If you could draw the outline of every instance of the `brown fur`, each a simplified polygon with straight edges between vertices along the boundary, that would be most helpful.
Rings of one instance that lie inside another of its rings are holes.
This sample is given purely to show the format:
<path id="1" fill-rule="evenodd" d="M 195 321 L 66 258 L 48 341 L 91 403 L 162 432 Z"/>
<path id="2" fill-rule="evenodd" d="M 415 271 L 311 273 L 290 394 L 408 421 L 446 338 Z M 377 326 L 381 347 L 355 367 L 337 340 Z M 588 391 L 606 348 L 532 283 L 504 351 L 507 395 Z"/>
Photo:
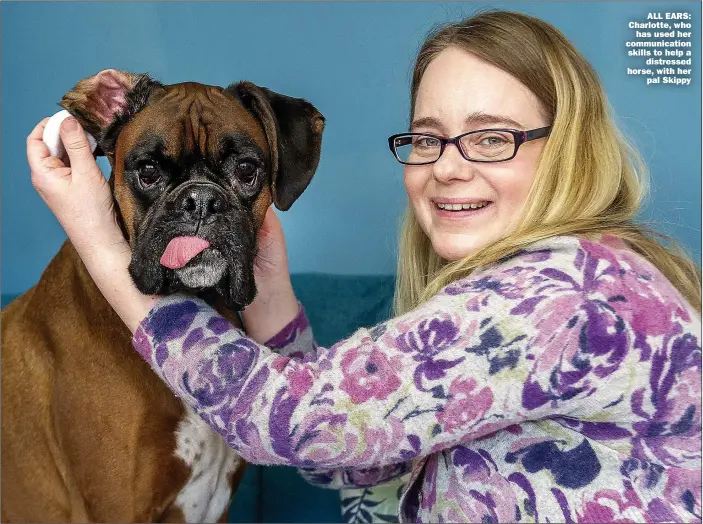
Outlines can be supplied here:
<path id="1" fill-rule="evenodd" d="M 165 154 L 172 158 L 178 158 L 187 153 L 198 151 L 212 155 L 217 151 L 219 136 L 239 132 L 249 135 L 265 153 L 269 153 L 269 145 L 258 121 L 238 103 L 232 103 L 224 99 L 232 97 L 219 88 L 190 82 L 166 86 L 164 94 L 157 105 L 144 107 L 122 131 L 118 140 L 113 172 L 115 179 L 115 196 L 130 237 L 134 237 L 136 224 L 141 220 L 133 194 L 124 181 L 124 156 L 136 146 L 146 133 L 159 135 L 165 142 Z M 255 206 L 256 228 L 260 227 L 271 199 L 265 207 Z M 271 194 L 267 187 L 263 193 Z M 174 115 L 181 115 L 175 122 Z M 217 130 L 212 135 L 209 130 Z"/>
<path id="2" fill-rule="evenodd" d="M 73 521 L 174 522 L 184 521 L 183 511 L 173 503 L 190 476 L 190 469 L 176 454 L 176 430 L 185 413 L 182 403 L 132 348 L 131 334 L 100 293 L 70 242 L 65 242 L 42 276 L 39 283 L 2 311 L 2 476 L 1 511 L 2 521 L 43 522 Z M 254 140 L 274 167 L 272 177 L 278 176 L 277 141 L 271 136 L 275 131 L 274 117 L 257 93 L 256 109 L 266 111 L 260 123 L 229 91 L 192 82 L 168 86 L 159 85 L 159 104 L 143 106 L 121 129 L 114 150 L 104 150 L 113 169 L 114 196 L 131 242 L 144 216 L 124 177 L 124 157 L 148 134 L 158 134 L 165 141 L 166 155 L 177 159 L 188 153 L 212 158 L 222 134 L 245 133 Z M 60 103 L 79 119 L 86 130 L 97 137 L 115 116 L 115 108 L 94 93 L 98 84 L 102 90 L 131 89 L 147 77 L 107 69 L 79 83 Z M 285 210 L 308 183 L 317 165 L 324 118 L 308 104 L 312 134 L 310 140 L 309 161 L 294 165 L 289 176 L 298 177 L 298 185 L 285 192 Z M 257 195 L 253 205 L 253 224 L 258 230 L 274 198 L 275 177 Z M 229 478 L 234 492 L 244 473 L 244 461 Z M 237 313 L 215 306 L 231 322 L 241 327 Z M 226 510 L 219 521 L 228 519 Z"/>
<path id="3" fill-rule="evenodd" d="M 2 522 L 113 521 L 128 522 L 183 521 L 180 509 L 171 505 L 189 476 L 189 468 L 174 455 L 176 427 L 183 415 L 183 405 L 132 348 L 131 335 L 95 286 L 71 244 L 67 241 L 49 265 L 38 284 L 2 311 Z M 242 466 L 231 479 L 235 488 L 245 470 Z"/>
<path id="4" fill-rule="evenodd" d="M 60 521 L 183 522 L 182 510 L 172 504 L 189 477 L 189 469 L 174 453 L 176 428 L 183 415 L 183 405 L 132 348 L 130 333 L 100 293 L 71 244 L 67 241 L 43 274 L 38 284 L 2 311 L 2 521 Z M 224 94 L 215 88 L 199 90 L 189 83 L 168 87 L 173 102 L 158 112 L 145 108 L 121 133 L 114 160 L 115 193 L 125 225 L 131 237 L 140 218 L 134 200 L 123 179 L 122 158 L 146 130 L 159 130 L 167 139 L 168 152 L 178 157 L 183 139 L 182 128 L 172 125 L 173 114 L 188 114 L 187 105 L 196 104 L 205 109 Z M 249 134 L 267 151 L 267 140 L 254 118 L 242 108 L 239 114 L 219 114 L 215 116 Z M 259 195 L 254 208 L 258 228 L 272 199 L 268 188 Z M 200 147 L 215 147 L 204 129 L 197 133 Z M 244 462 L 231 479 L 235 488 L 244 471 Z M 221 310 L 232 323 L 240 323 L 236 312 Z"/>
<path id="5" fill-rule="evenodd" d="M 67 241 L 46 270 L 38 284 L 2 311 L 2 521 L 62 521 L 158 521 L 174 512 L 171 503 L 188 478 L 189 470 L 175 454 L 175 429 L 183 414 L 182 404 L 132 348 L 130 334 L 97 289 L 71 244 Z"/>

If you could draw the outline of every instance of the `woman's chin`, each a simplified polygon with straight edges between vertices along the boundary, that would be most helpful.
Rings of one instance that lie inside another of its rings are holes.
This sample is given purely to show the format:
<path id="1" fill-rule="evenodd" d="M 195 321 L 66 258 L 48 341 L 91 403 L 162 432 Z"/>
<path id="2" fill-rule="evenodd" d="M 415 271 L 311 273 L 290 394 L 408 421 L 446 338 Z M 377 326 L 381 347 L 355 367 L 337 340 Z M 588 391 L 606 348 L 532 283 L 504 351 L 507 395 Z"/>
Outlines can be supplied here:
<path id="1" fill-rule="evenodd" d="M 463 233 L 444 233 L 433 237 L 432 240 L 433 247 L 439 256 L 448 261 L 457 261 L 474 254 L 489 243 L 489 239 Z"/>

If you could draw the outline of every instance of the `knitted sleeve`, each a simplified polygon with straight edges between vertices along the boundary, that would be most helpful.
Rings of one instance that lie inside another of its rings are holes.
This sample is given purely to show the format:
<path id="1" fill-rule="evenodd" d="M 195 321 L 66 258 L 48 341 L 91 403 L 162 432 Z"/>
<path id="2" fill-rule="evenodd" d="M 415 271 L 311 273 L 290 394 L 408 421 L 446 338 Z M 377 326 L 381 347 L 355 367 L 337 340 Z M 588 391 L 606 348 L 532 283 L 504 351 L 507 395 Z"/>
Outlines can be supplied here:
<path id="1" fill-rule="evenodd" d="M 302 468 L 328 469 L 394 466 L 522 422 L 556 416 L 598 420 L 605 410 L 627 416 L 628 409 L 622 398 L 649 379 L 633 373 L 636 339 L 633 309 L 648 311 L 652 306 L 664 307 L 670 323 L 684 322 L 688 314 L 674 291 L 663 296 L 654 285 L 656 279 L 639 277 L 639 267 L 621 261 L 608 246 L 565 237 L 540 243 L 474 275 L 451 284 L 417 309 L 369 329 L 363 329 L 329 348 L 318 348 L 311 360 L 275 354 L 268 347 L 255 343 L 200 300 L 174 295 L 160 301 L 134 335 L 135 348 L 174 391 L 209 423 L 243 458 L 253 463 L 290 465 Z"/>
<path id="2" fill-rule="evenodd" d="M 361 469 L 329 469 L 299 468 L 300 475 L 311 484 L 329 489 L 356 488 L 363 488 L 377 485 L 399 477 L 410 470 L 410 462 L 386 466 Z M 314 340 L 313 332 L 302 305 L 299 305 L 298 315 L 263 345 L 280 355 L 285 355 L 298 360 L 314 361 L 315 352 L 318 347 Z"/>

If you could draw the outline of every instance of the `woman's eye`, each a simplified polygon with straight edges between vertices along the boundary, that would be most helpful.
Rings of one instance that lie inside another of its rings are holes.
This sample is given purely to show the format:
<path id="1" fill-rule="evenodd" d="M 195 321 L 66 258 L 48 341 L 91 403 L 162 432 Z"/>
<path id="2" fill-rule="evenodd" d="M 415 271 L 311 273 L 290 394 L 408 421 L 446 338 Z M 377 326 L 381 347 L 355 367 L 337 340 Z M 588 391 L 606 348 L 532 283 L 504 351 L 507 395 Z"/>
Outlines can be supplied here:
<path id="1" fill-rule="evenodd" d="M 144 188 L 148 188 L 158 183 L 161 179 L 161 175 L 157 165 L 152 162 L 146 162 L 140 167 L 138 176 L 141 184 Z"/>
<path id="2" fill-rule="evenodd" d="M 422 147 L 431 148 L 440 146 L 440 142 L 437 138 L 431 137 L 420 137 L 414 144 L 418 147 Z"/>
<path id="3" fill-rule="evenodd" d="M 258 170 L 258 166 L 254 163 L 249 161 L 240 161 L 236 163 L 235 172 L 235 176 L 243 182 L 247 183 L 251 183 L 255 178 Z"/>
<path id="4" fill-rule="evenodd" d="M 501 135 L 487 135 L 489 136 L 484 136 L 480 138 L 479 144 L 483 146 L 489 146 L 487 147 L 496 146 L 500 146 L 504 145 L 509 142 L 506 138 Z"/>

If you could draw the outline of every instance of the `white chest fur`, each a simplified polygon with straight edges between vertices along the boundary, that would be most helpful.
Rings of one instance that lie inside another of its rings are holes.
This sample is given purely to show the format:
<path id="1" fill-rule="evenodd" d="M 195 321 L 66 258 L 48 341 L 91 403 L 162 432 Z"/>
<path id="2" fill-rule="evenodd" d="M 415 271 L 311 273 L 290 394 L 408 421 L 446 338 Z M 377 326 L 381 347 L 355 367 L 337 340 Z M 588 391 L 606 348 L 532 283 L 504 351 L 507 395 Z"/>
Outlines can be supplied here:
<path id="1" fill-rule="evenodd" d="M 239 467 L 242 459 L 227 445 L 222 437 L 213 430 L 197 415 L 190 408 L 186 407 L 186 412 L 176 432 L 176 455 L 184 461 L 192 470 L 187 483 L 178 495 L 175 504 L 181 508 L 186 522 L 215 522 L 219 520 L 226 508 L 231 498 L 230 474 Z"/>

